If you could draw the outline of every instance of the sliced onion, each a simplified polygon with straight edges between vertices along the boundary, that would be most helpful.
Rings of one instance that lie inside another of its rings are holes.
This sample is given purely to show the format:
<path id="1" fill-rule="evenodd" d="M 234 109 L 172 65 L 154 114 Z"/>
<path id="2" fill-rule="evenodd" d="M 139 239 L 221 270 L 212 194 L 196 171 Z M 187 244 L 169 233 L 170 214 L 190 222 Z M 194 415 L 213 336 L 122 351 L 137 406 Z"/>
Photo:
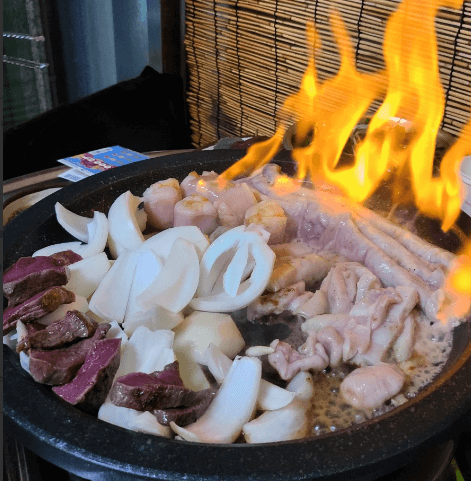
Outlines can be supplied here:
<path id="1" fill-rule="evenodd" d="M 68 266 L 70 276 L 65 288 L 72 291 L 77 295 L 87 298 L 92 295 L 111 267 L 111 263 L 104 252 L 84 259 Z"/>
<path id="2" fill-rule="evenodd" d="M 274 410 L 279 409 L 289 404 L 295 396 L 295 393 L 282 388 L 263 379 L 261 379 L 259 391 L 257 399 L 257 409 L 262 410 Z M 205 363 L 211 373 L 219 384 L 222 383 L 232 364 L 232 360 L 217 347 L 213 344 L 210 344 L 205 353 Z"/>
<path id="3" fill-rule="evenodd" d="M 146 314 L 149 310 L 148 306 L 144 306 L 137 301 L 137 297 L 147 289 L 153 283 L 163 266 L 163 261 L 151 250 L 144 252 L 140 252 L 136 251 L 137 261 L 136 268 L 133 279 L 126 312 L 124 322 L 130 321 L 136 318 L 146 318 Z"/>
<path id="4" fill-rule="evenodd" d="M 130 318 L 127 313 L 123 324 L 124 332 L 130 337 L 139 326 L 146 326 L 150 331 L 163 330 L 169 330 L 173 329 L 181 323 L 185 317 L 180 313 L 174 313 L 159 305 L 155 305 L 147 311 L 143 312 L 137 312 Z"/>
<path id="5" fill-rule="evenodd" d="M 261 376 L 261 362 L 258 358 L 244 357 L 238 357 L 234 361 L 215 398 L 200 419 L 184 428 L 180 427 L 173 422 L 169 423 L 174 432 L 187 441 L 230 444 L 236 440 L 240 433 L 244 424 L 249 421 L 255 409 Z"/>
<path id="6" fill-rule="evenodd" d="M 264 243 L 260 237 L 255 234 L 249 245 L 250 251 L 255 261 L 255 265 L 249 278 L 240 285 L 236 296 L 232 297 L 225 292 L 220 293 L 203 297 L 194 297 L 190 303 L 190 306 L 197 310 L 213 312 L 231 312 L 246 307 L 264 292 L 266 285 L 268 284 L 275 260 L 275 253 Z M 207 254 L 212 255 L 211 248 L 216 242 L 227 234 L 226 233 L 216 240 L 208 249 L 203 258 L 201 265 L 205 272 L 209 272 L 208 265 L 205 266 L 205 259 Z"/>
<path id="7" fill-rule="evenodd" d="M 144 252 L 151 249 L 154 252 L 163 260 L 167 259 L 170 253 L 172 247 L 175 240 L 181 238 L 193 244 L 200 260 L 209 245 L 209 242 L 207 238 L 197 226 L 181 226 L 167 229 L 154 235 L 145 241 L 139 248 L 139 252 Z"/>
<path id="8" fill-rule="evenodd" d="M 89 243 L 80 246 L 80 250 L 78 253 L 84 258 L 90 257 L 102 253 L 105 248 L 108 236 L 108 221 L 106 217 L 103 213 L 95 211 L 93 220 L 88 225 L 89 239 Z"/>
<path id="9" fill-rule="evenodd" d="M 181 238 L 177 238 L 174 243 L 167 259 L 163 267 L 150 286 L 137 297 L 137 302 L 146 310 L 150 308 L 155 304 L 160 305 L 173 312 L 180 312 L 190 301 L 195 294 L 199 279 L 199 261 L 195 246 L 191 243 Z"/>
<path id="10" fill-rule="evenodd" d="M 311 374 L 304 372 L 300 372 L 287 387 L 288 391 L 293 391 L 295 397 L 293 401 L 281 409 L 265 412 L 257 418 L 249 422 L 243 426 L 243 431 L 245 438 L 248 443 L 261 443 L 285 441 L 303 438 L 308 435 L 310 427 L 308 416 L 308 411 L 310 407 L 310 400 L 313 394 L 313 380 Z"/>
<path id="11" fill-rule="evenodd" d="M 126 311 L 133 278 L 137 262 L 137 256 L 133 253 L 126 250 L 119 257 L 107 273 L 92 296 L 89 305 L 90 310 L 103 319 L 109 321 L 115 320 L 119 322 L 123 322 Z"/>
<path id="12" fill-rule="evenodd" d="M 224 291 L 231 297 L 235 297 L 242 279 L 245 268 L 247 265 L 249 251 L 248 250 L 248 245 L 245 243 L 239 247 L 223 275 L 223 283 Z"/>
<path id="13" fill-rule="evenodd" d="M 136 215 L 138 207 L 141 201 L 140 197 L 134 196 L 129 190 L 119 196 L 113 203 L 108 213 L 109 233 L 111 239 L 115 246 L 116 252 L 119 256 L 122 252 L 122 249 L 127 249 L 131 251 L 136 249 L 145 241 L 141 231 Z"/>
<path id="14" fill-rule="evenodd" d="M 56 217 L 59 224 L 69 233 L 74 237 L 81 241 L 85 243 L 89 243 L 88 231 L 87 227 L 90 222 L 92 222 L 92 219 L 87 217 L 81 216 L 72 212 L 64 207 L 58 202 L 56 202 L 55 207 Z"/>

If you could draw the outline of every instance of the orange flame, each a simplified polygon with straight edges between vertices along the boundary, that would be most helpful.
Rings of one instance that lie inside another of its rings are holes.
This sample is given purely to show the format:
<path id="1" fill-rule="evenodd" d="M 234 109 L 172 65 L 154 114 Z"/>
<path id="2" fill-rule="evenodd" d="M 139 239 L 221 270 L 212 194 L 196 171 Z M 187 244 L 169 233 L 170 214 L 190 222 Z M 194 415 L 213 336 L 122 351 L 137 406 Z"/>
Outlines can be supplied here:
<path id="1" fill-rule="evenodd" d="M 295 121 L 297 139 L 303 139 L 310 131 L 314 136 L 308 146 L 293 148 L 292 156 L 298 165 L 297 175 L 300 180 L 309 177 L 316 184 L 320 179 L 338 187 L 354 202 L 364 202 L 384 179 L 392 180 L 396 199 L 414 202 L 420 211 L 428 216 L 441 219 L 443 231 L 450 230 L 459 215 L 464 192 L 459 177 L 459 166 L 464 157 L 471 154 L 471 119 L 441 162 L 439 176 L 432 175 L 436 141 L 445 107 L 445 98 L 439 75 L 435 18 L 440 7 L 460 8 L 464 0 L 404 0 L 388 20 L 383 45 L 386 70 L 368 74 L 356 71 L 352 45 L 345 26 L 338 12 L 331 15 L 330 24 L 342 59 L 338 74 L 321 84 L 317 78 L 314 57 L 315 31 L 312 25 L 307 26 L 307 36 L 310 58 L 298 92 L 287 98 L 280 112 L 280 123 L 273 137 L 250 148 L 245 156 L 220 176 L 225 179 L 231 179 L 261 167 L 272 159 L 281 147 L 288 120 Z M 354 163 L 341 169 L 337 164 L 351 132 L 368 110 L 373 101 L 381 98 L 383 102 L 370 121 L 366 136 L 356 149 Z M 456 293 L 471 297 L 471 247 L 467 255 L 446 281 L 448 288 Z M 278 183 L 281 193 L 286 193 L 287 181 Z M 300 183 L 292 183 L 288 190 L 296 187 Z"/>

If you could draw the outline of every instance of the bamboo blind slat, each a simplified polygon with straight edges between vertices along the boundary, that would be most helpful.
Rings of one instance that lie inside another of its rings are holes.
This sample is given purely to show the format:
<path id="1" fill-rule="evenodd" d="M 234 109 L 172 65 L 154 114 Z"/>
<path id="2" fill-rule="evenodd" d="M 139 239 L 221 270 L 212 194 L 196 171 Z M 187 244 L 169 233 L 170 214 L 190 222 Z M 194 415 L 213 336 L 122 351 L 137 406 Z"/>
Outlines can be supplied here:
<path id="1" fill-rule="evenodd" d="M 377 72 L 385 67 L 382 44 L 388 19 L 398 8 L 401 0 L 187 0 L 185 44 L 188 70 L 188 105 L 191 119 L 192 141 L 196 147 L 214 142 L 224 136 L 273 135 L 277 124 L 277 114 L 286 98 L 298 90 L 308 59 L 308 49 L 305 36 L 307 22 L 314 22 L 319 41 L 314 45 L 316 69 L 320 83 L 338 73 L 340 58 L 328 19 L 334 10 L 339 12 L 350 36 L 356 67 L 360 72 Z M 445 96 L 445 110 L 441 127 L 456 136 L 469 120 L 471 112 L 471 1 L 467 0 L 459 9 L 441 8 L 435 22 L 435 26 L 439 59 L 439 73 Z M 382 102 L 376 98 L 367 112 L 372 115 Z"/>

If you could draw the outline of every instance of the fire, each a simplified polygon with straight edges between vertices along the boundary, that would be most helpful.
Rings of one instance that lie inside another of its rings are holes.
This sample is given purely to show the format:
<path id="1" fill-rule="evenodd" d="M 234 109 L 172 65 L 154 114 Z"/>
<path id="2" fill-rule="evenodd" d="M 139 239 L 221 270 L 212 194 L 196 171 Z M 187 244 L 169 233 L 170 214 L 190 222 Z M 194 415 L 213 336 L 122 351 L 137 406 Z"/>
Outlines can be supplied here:
<path id="1" fill-rule="evenodd" d="M 439 75 L 435 18 L 440 7 L 460 8 L 464 0 L 404 0 L 388 20 L 383 45 L 385 71 L 366 74 L 357 71 L 352 45 L 345 26 L 338 12 L 331 15 L 330 24 L 341 56 L 341 64 L 337 75 L 321 83 L 317 77 L 314 58 L 314 40 L 318 41 L 313 25 L 306 28 L 310 58 L 298 92 L 287 98 L 280 112 L 280 123 L 272 139 L 251 146 L 246 156 L 223 173 L 222 178 L 229 179 L 264 166 L 280 149 L 289 121 L 296 123 L 296 140 L 305 139 L 308 133 L 313 133 L 309 144 L 292 149 L 292 157 L 298 164 L 297 175 L 299 179 L 309 178 L 315 183 L 321 180 L 341 189 L 346 196 L 355 202 L 364 202 L 384 180 L 392 182 L 394 201 L 413 202 L 422 213 L 441 220 L 443 231 L 449 230 L 458 218 L 464 193 L 459 176 L 459 165 L 464 156 L 471 154 L 471 120 L 463 130 L 459 138 L 448 151 L 441 162 L 439 176 L 433 176 L 433 165 L 436 140 L 445 107 L 445 98 Z M 345 168 L 338 165 L 342 152 L 353 129 L 376 99 L 382 99 L 382 103 L 371 119 L 364 140 L 357 146 L 353 163 Z M 451 289 L 471 294 L 471 267 L 467 264 L 456 271 L 449 280 Z M 281 194 L 290 192 L 297 184 L 289 185 L 284 181 L 279 184 Z"/>

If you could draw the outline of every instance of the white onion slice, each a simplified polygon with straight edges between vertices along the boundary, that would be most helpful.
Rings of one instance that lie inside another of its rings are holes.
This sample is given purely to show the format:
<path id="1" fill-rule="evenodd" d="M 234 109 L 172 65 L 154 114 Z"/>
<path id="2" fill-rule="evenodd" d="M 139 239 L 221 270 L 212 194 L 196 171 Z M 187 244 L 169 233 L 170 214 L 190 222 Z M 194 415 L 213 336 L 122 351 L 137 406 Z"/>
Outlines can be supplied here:
<path id="1" fill-rule="evenodd" d="M 209 242 L 207 238 L 197 226 L 180 226 L 167 229 L 154 235 L 148 239 L 139 247 L 138 252 L 144 252 L 150 249 L 157 254 L 162 260 L 166 260 L 176 239 L 180 238 L 192 243 L 195 247 L 199 259 L 200 261 L 204 253 L 209 246 Z"/>
<path id="2" fill-rule="evenodd" d="M 295 396 L 295 393 L 282 388 L 263 379 L 261 379 L 259 391 L 257 398 L 257 408 L 260 410 L 274 410 L 279 409 L 289 404 Z M 232 364 L 232 360 L 217 347 L 211 343 L 208 347 L 205 353 L 205 363 L 211 373 L 219 384 L 222 383 Z"/>
<path id="3" fill-rule="evenodd" d="M 113 203 L 110 208 L 108 215 L 109 229 L 109 234 L 118 251 L 117 253 L 121 254 L 123 248 L 130 250 L 135 250 L 145 241 L 141 231 L 136 215 L 138 207 L 141 201 L 140 197 L 134 196 L 129 190 L 119 196 Z"/>
<path id="4" fill-rule="evenodd" d="M 303 438 L 308 435 L 310 427 L 308 416 L 308 412 L 311 404 L 310 400 L 314 394 L 313 379 L 309 373 L 301 371 L 287 386 L 287 390 L 292 391 L 295 396 L 293 401 L 281 409 L 265 412 L 261 415 L 243 426 L 243 432 L 247 443 L 262 443 L 283 441 Z"/>
<path id="5" fill-rule="evenodd" d="M 153 283 L 163 266 L 162 260 L 152 251 L 140 252 L 136 251 L 137 261 L 136 268 L 133 279 L 126 312 L 124 322 L 130 321 L 137 317 L 146 318 L 145 314 L 148 310 L 148 308 L 137 301 L 137 297 L 148 288 Z"/>
<path id="6" fill-rule="evenodd" d="M 85 243 L 89 243 L 89 235 L 87 227 L 90 222 L 92 222 L 92 219 L 87 217 L 81 216 L 72 212 L 64 207 L 58 202 L 56 202 L 55 207 L 56 217 L 59 224 L 69 233 L 74 237 L 81 241 Z"/>
<path id="7" fill-rule="evenodd" d="M 249 246 L 250 251 L 255 261 L 255 265 L 249 279 L 245 281 L 240 285 L 236 296 L 232 297 L 225 292 L 220 293 L 203 297 L 196 297 L 191 300 L 190 305 L 193 309 L 212 312 L 231 312 L 243 308 L 247 306 L 263 293 L 269 281 L 275 260 L 275 254 L 262 240 L 256 233 Z M 222 235 L 208 249 L 202 261 L 201 266 L 204 266 L 205 256 L 210 252 L 213 245 L 226 234 Z M 204 271 L 208 272 L 207 265 Z"/>
<path id="8" fill-rule="evenodd" d="M 195 246 L 182 238 L 177 238 L 174 243 L 167 259 L 163 267 L 150 286 L 137 297 L 137 303 L 141 305 L 146 310 L 156 304 L 160 305 L 173 312 L 180 312 L 190 301 L 195 294 L 199 279 L 199 261 Z"/>
<path id="9" fill-rule="evenodd" d="M 242 279 L 245 268 L 247 266 L 249 250 L 247 244 L 243 243 L 237 250 L 223 275 L 223 283 L 224 291 L 231 297 L 235 297 Z"/>
<path id="10" fill-rule="evenodd" d="M 249 421 L 255 409 L 261 376 L 261 362 L 258 358 L 244 357 L 237 357 L 234 361 L 216 396 L 204 414 L 194 423 L 182 428 L 171 421 L 170 425 L 174 432 L 187 441 L 230 444 L 236 440 L 240 433 L 244 424 Z"/>
<path id="11" fill-rule="evenodd" d="M 80 248 L 79 254 L 84 258 L 90 257 L 102 253 L 105 248 L 108 236 L 108 221 L 105 214 L 95 211 L 93 220 L 88 224 L 89 240 L 89 244 L 83 244 Z"/>
<path id="12" fill-rule="evenodd" d="M 62 251 L 70 250 L 80 255 L 80 250 L 83 244 L 78 241 L 72 241 L 74 242 L 69 242 L 51 245 L 40 249 L 33 253 L 31 257 L 42 256 L 49 256 Z"/>
<path id="13" fill-rule="evenodd" d="M 150 331 L 163 330 L 169 330 L 173 329 L 183 321 L 184 318 L 181 312 L 174 313 L 159 305 L 155 305 L 147 311 L 143 312 L 138 312 L 129 318 L 127 314 L 123 324 L 124 332 L 130 337 L 139 326 L 146 326 Z"/>
<path id="14" fill-rule="evenodd" d="M 101 282 L 90 300 L 89 306 L 90 310 L 103 319 L 109 321 L 115 320 L 119 322 L 123 321 L 125 315 L 135 269 L 137 262 L 137 256 L 133 253 L 125 250 L 118 258 L 107 273 Z"/>
<path id="15" fill-rule="evenodd" d="M 94 292 L 111 267 L 111 263 L 104 252 L 98 254 L 84 259 L 67 266 L 70 274 L 68 282 L 64 287 L 78 295 L 87 298 Z"/>

